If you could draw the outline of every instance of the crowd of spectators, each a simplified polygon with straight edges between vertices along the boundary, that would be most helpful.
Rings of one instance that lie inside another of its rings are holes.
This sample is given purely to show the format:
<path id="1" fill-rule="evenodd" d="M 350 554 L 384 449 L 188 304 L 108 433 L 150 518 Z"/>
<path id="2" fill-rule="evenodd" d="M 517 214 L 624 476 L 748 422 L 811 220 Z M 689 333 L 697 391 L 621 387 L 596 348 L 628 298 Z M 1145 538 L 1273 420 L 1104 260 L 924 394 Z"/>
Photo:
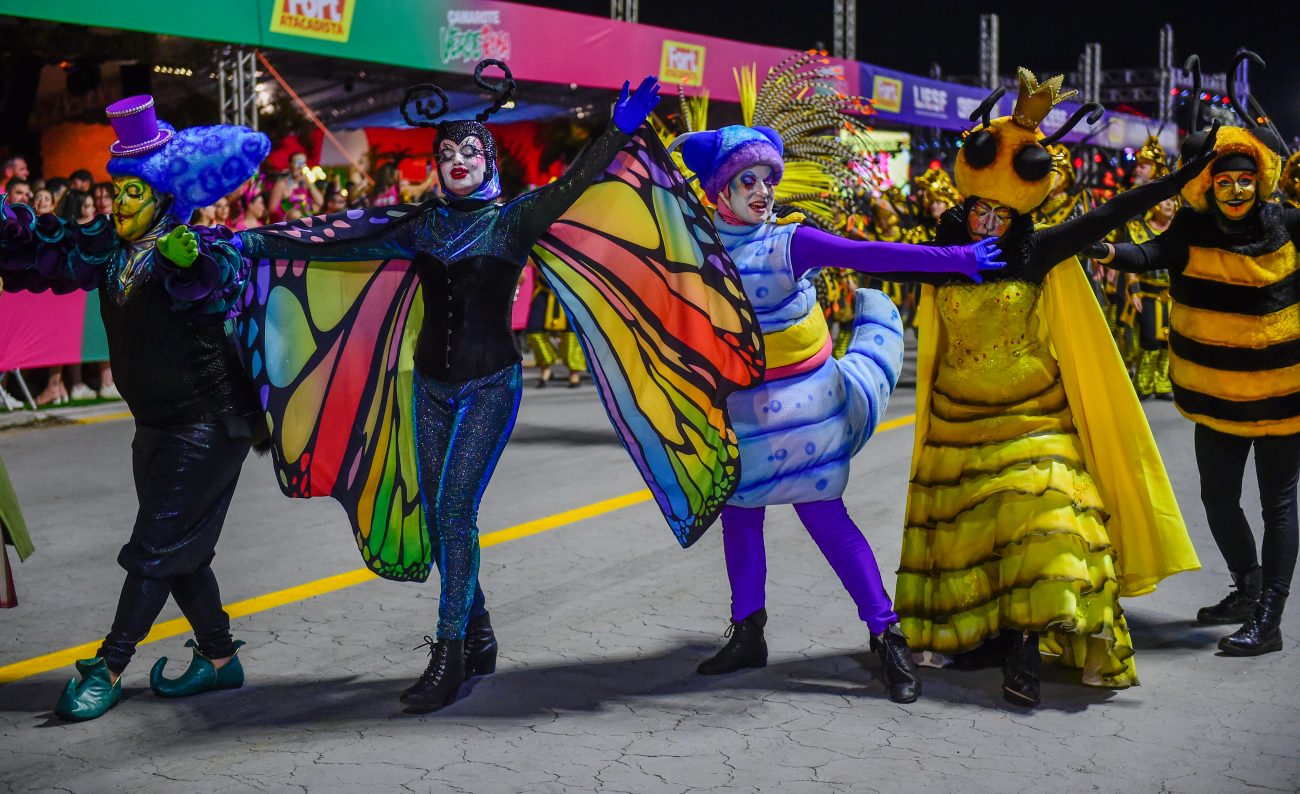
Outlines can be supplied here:
<path id="1" fill-rule="evenodd" d="M 427 167 L 427 179 L 418 183 L 403 179 L 397 163 L 385 162 L 369 176 L 360 168 L 328 174 L 319 167 L 310 167 L 305 153 L 293 154 L 287 170 L 263 172 L 248 181 L 239 190 L 196 212 L 187 222 L 207 226 L 222 225 L 237 231 L 282 221 L 358 207 L 383 206 L 429 198 L 438 192 L 435 168 Z M 113 183 L 95 181 L 90 171 L 80 168 L 66 177 L 33 178 L 27 159 L 16 154 L 3 161 L 0 189 L 8 195 L 8 204 L 29 204 L 37 214 L 55 214 L 71 223 L 88 224 L 100 215 L 112 215 Z M 67 365 L 27 374 L 32 386 L 39 391 L 34 398 L 38 405 L 60 405 L 72 400 L 119 399 L 108 362 Z M 15 385 L 0 372 L 0 403 L 7 409 L 21 406 L 12 393 Z"/>
<path id="2" fill-rule="evenodd" d="M 28 204 L 39 214 L 55 214 L 72 223 L 85 224 L 92 222 L 98 215 L 112 213 L 112 184 L 107 182 L 95 183 L 90 170 L 78 169 L 66 177 L 33 178 L 27 160 L 21 156 L 11 156 L 3 162 L 0 184 L 7 195 L 8 204 Z M 50 367 L 33 377 L 34 385 L 41 390 L 34 399 L 38 405 L 60 405 L 72 400 L 120 399 L 108 362 L 95 362 L 84 365 L 80 363 L 59 367 Z M 20 407 L 20 403 L 6 387 L 11 385 L 0 381 L 0 401 L 6 409 Z M 90 384 L 84 376 L 91 369 Z"/>

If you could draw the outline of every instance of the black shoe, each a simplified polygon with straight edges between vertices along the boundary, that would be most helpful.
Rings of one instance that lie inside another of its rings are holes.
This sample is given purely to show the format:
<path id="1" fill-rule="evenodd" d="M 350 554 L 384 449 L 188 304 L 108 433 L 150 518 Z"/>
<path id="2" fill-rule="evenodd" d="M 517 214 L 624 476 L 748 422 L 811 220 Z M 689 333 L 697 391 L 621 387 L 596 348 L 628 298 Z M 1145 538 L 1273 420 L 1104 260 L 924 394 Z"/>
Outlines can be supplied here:
<path id="1" fill-rule="evenodd" d="M 969 671 L 1000 668 L 1011 651 L 1013 636 L 1020 633 L 1004 631 L 989 637 L 978 646 L 968 651 L 953 654 L 951 666 L 954 670 Z"/>
<path id="2" fill-rule="evenodd" d="M 921 684 L 917 676 L 917 671 L 907 639 L 898 624 L 892 624 L 882 634 L 871 636 L 870 646 L 880 657 L 882 664 L 882 673 L 891 701 L 898 703 L 911 703 L 917 700 L 921 692 Z"/>
<path id="3" fill-rule="evenodd" d="M 1155 396 L 1157 400 L 1173 402 L 1175 399 L 1173 392 L 1158 392 Z"/>
<path id="4" fill-rule="evenodd" d="M 426 643 L 430 648 L 430 661 L 426 670 L 415 684 L 403 692 L 400 699 L 410 713 L 424 713 L 438 710 L 452 703 L 465 679 L 465 644 L 463 640 L 436 640 L 426 636 Z"/>
<path id="5" fill-rule="evenodd" d="M 1283 646 L 1280 625 L 1287 595 L 1271 588 L 1264 592 L 1255 611 L 1238 631 L 1220 640 L 1218 646 L 1225 653 L 1235 656 L 1255 656 L 1281 650 Z"/>
<path id="6" fill-rule="evenodd" d="M 1198 610 L 1197 619 L 1200 623 L 1215 625 L 1244 624 L 1254 613 L 1259 601 L 1262 585 L 1262 572 L 1258 566 L 1243 574 L 1231 573 L 1234 589 L 1223 599 L 1215 605 Z"/>
<path id="7" fill-rule="evenodd" d="M 729 641 L 718 653 L 701 663 L 697 668 L 697 673 L 704 675 L 716 675 L 729 673 L 748 668 L 761 668 L 766 666 L 768 652 L 763 633 L 766 621 L 765 609 L 760 609 L 741 621 L 731 623 L 724 635 L 729 637 Z"/>
<path id="8" fill-rule="evenodd" d="M 471 619 L 467 627 L 465 641 L 465 678 L 488 675 L 495 672 L 498 650 L 498 646 L 490 620 L 489 614 L 485 611 L 481 616 Z"/>
<path id="9" fill-rule="evenodd" d="M 1030 707 L 1038 705 L 1040 701 L 1040 679 L 1039 674 L 1041 662 L 1038 646 L 1038 632 L 1028 632 L 1019 635 L 1013 640 L 1011 653 L 1007 657 L 1003 667 L 1004 679 L 1003 683 L 1004 699 L 1015 705 Z"/>

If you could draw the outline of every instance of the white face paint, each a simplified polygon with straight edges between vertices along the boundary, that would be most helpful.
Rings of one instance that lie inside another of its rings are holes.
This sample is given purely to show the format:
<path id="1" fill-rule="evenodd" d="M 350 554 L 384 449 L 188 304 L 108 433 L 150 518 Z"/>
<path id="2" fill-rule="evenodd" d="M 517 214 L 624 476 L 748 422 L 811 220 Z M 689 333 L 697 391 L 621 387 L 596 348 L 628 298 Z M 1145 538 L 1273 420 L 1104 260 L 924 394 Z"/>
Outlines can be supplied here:
<path id="1" fill-rule="evenodd" d="M 445 139 L 441 144 L 437 153 L 439 172 L 444 190 L 459 196 L 468 196 L 474 193 L 483 183 L 486 171 L 486 158 L 483 141 L 477 136 L 472 135 L 457 143 Z"/>
<path id="2" fill-rule="evenodd" d="M 731 179 L 726 189 L 719 194 L 719 205 L 725 203 L 731 215 L 745 224 L 756 225 L 767 221 L 772 211 L 774 200 L 774 186 L 771 182 L 773 172 L 771 166 L 760 164 L 742 170 Z"/>

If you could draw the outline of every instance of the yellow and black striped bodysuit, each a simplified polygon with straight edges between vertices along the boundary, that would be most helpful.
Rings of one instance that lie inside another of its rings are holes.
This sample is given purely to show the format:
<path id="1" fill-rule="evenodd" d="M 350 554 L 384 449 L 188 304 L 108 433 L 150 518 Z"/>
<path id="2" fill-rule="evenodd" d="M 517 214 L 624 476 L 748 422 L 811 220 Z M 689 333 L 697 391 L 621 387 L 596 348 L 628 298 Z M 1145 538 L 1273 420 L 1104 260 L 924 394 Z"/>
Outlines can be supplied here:
<path id="1" fill-rule="evenodd" d="M 1212 215 L 1185 208 L 1178 213 L 1167 232 L 1141 245 L 1118 245 L 1110 267 L 1134 273 L 1164 270 L 1170 272 L 1171 316 L 1171 375 L 1177 407 L 1187 418 L 1221 432 L 1246 437 L 1291 435 L 1300 431 L 1300 275 L 1297 271 L 1296 235 L 1300 232 L 1300 210 L 1264 203 L 1253 217 L 1226 231 Z"/>

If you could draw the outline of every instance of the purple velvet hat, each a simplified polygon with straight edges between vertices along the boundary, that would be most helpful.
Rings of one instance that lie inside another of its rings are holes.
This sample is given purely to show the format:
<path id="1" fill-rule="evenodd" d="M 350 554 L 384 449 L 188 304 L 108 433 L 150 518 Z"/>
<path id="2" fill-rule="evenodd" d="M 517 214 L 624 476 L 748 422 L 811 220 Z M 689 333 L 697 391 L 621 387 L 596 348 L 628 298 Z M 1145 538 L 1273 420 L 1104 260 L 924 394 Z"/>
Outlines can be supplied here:
<path id="1" fill-rule="evenodd" d="M 117 141 L 110 146 L 110 153 L 115 156 L 133 157 L 149 153 L 165 145 L 173 134 L 171 130 L 160 128 L 156 115 L 153 96 L 139 95 L 120 100 L 107 107 L 106 114 L 118 137 Z"/>

